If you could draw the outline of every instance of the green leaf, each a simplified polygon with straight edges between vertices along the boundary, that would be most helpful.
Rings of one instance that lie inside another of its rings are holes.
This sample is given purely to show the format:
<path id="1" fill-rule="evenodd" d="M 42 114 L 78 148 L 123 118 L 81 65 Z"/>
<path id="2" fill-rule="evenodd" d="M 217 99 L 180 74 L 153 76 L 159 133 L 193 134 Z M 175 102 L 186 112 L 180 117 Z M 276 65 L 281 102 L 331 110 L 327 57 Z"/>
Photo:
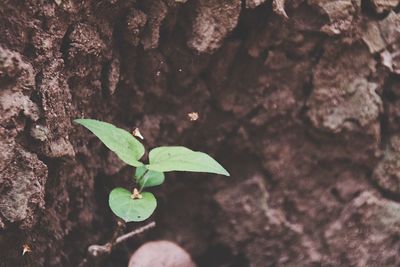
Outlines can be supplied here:
<path id="1" fill-rule="evenodd" d="M 150 170 L 143 176 L 147 169 L 144 165 L 140 167 L 136 168 L 135 175 L 136 179 L 140 179 L 138 178 L 143 177 L 139 180 L 138 181 L 139 185 L 143 188 L 157 186 L 163 183 L 165 179 L 165 177 L 164 173 Z"/>
<path id="2" fill-rule="evenodd" d="M 109 199 L 109 205 L 114 214 L 126 222 L 138 222 L 143 221 L 150 217 L 153 213 L 157 205 L 157 202 L 153 194 L 149 192 L 141 192 L 142 198 L 140 199 L 132 199 L 131 192 L 124 188 L 115 188 L 110 192 Z"/>
<path id="3" fill-rule="evenodd" d="M 178 171 L 205 172 L 225 175 L 229 177 L 229 173 L 215 160 L 205 153 L 194 151 L 182 146 L 173 146 L 169 147 L 160 147 L 152 149 L 149 154 L 149 164 L 145 166 L 150 170 L 161 172 Z"/>
<path id="4" fill-rule="evenodd" d="M 116 153 L 119 158 L 127 164 L 133 166 L 138 167 L 144 164 L 138 161 L 143 155 L 145 150 L 143 145 L 132 135 L 128 131 L 118 128 L 111 124 L 104 122 L 96 120 L 88 119 L 77 119 L 73 121 L 82 125 L 88 129 L 94 134 L 111 150 Z"/>

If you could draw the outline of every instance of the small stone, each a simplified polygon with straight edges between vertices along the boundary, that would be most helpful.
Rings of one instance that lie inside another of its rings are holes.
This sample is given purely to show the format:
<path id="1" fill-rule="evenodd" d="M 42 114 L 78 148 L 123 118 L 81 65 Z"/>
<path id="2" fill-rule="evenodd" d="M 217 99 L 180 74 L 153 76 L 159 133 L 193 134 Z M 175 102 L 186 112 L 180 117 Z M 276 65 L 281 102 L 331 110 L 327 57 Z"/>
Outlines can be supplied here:
<path id="1" fill-rule="evenodd" d="M 178 245 L 170 241 L 161 240 L 159 241 L 147 242 L 138 249 L 131 257 L 129 262 L 128 267 L 189 267 L 196 267 L 191 258 L 189 254 Z"/>

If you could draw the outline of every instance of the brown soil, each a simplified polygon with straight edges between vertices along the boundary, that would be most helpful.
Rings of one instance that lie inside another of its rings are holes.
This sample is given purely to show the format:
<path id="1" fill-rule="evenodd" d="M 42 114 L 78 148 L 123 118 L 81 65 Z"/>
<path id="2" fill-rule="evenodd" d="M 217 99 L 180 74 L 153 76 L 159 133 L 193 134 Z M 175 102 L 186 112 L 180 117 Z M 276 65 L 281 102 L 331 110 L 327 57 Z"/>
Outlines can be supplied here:
<path id="1" fill-rule="evenodd" d="M 153 219 L 157 222 L 157 228 L 118 248 L 110 256 L 93 261 L 90 266 L 126 266 L 131 252 L 146 240 L 171 239 L 188 251 L 199 266 L 372 266 L 400 266 L 400 55 L 400 7 L 397 0 L 322 0 L 193 0 L 185 1 L 163 0 L 0 0 L 0 266 L 77 266 L 83 259 L 90 244 L 106 242 L 114 232 L 116 220 L 107 206 L 108 193 L 114 186 L 129 186 L 133 169 L 124 165 L 88 131 L 72 123 L 73 118 L 85 117 L 107 121 L 129 130 L 139 127 L 149 148 L 161 145 L 182 145 L 211 154 L 231 172 L 232 178 L 201 174 L 171 173 L 163 186 L 155 190 L 159 204 Z M 191 112 L 199 112 L 198 121 L 190 121 L 186 115 Z M 22 255 L 23 244 L 28 244 L 33 252 Z M 127 230 L 136 228 L 139 224 L 131 224 Z"/>

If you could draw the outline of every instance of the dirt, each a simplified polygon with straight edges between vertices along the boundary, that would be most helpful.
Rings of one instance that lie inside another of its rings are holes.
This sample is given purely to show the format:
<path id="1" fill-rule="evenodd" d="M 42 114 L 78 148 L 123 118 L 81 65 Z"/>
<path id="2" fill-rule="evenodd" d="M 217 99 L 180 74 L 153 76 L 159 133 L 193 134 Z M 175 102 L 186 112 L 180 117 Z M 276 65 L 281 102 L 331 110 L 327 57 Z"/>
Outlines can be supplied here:
<path id="1" fill-rule="evenodd" d="M 3 1 L 0 5 L 0 261 L 3 266 L 78 266 L 86 256 L 87 246 L 108 242 L 118 222 L 107 206 L 108 193 L 115 186 L 130 186 L 133 170 L 120 161 L 86 130 L 74 124 L 73 119 L 82 117 L 104 120 L 131 131 L 139 126 L 147 148 L 163 145 L 182 145 L 211 154 L 231 172 L 231 178 L 203 174 L 169 173 L 164 186 L 154 190 L 159 202 L 154 218 L 158 227 L 119 247 L 109 256 L 99 259 L 89 259 L 89 266 L 127 266 L 130 255 L 145 241 L 164 239 L 174 241 L 188 251 L 198 266 L 400 266 L 399 246 L 400 208 L 400 102 L 400 1 L 366 0 L 322 1 L 306 0 L 192 0 L 184 1 L 162 0 L 104 0 L 100 1 L 54 0 Z M 199 119 L 193 122 L 187 117 L 189 112 L 198 112 Z M 136 228 L 141 224 L 128 224 L 126 231 Z M 23 245 L 28 245 L 31 251 L 22 255 Z"/>

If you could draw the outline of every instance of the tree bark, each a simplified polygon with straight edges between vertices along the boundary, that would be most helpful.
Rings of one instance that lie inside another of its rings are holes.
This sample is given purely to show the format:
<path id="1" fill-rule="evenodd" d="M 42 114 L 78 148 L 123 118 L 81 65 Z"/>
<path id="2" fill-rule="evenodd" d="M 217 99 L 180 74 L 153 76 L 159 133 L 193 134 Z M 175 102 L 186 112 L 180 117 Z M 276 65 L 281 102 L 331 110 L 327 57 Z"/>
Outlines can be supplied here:
<path id="1" fill-rule="evenodd" d="M 117 221 L 108 208 L 108 193 L 114 186 L 130 186 L 133 170 L 121 162 L 86 130 L 72 123 L 73 119 L 82 117 L 103 120 L 129 130 L 139 127 L 147 148 L 164 145 L 182 145 L 211 154 L 230 171 L 232 178 L 181 173 L 168 173 L 165 185 L 154 191 L 159 198 L 159 205 L 153 219 L 158 223 L 156 230 L 120 247 L 97 264 L 101 266 L 127 266 L 130 253 L 148 239 L 170 239 L 184 247 L 201 266 L 399 266 L 400 194 L 400 1 L 366 0 L 323 1 L 309 0 L 187 0 L 97 0 L 1 0 L 0 8 L 0 262 L 6 266 L 76 266 L 84 259 L 88 245 L 106 242 L 112 235 Z M 187 115 L 196 111 L 200 117 L 193 122 Z M 29 246 L 31 251 L 22 255 L 23 246 Z M 139 225 L 128 225 L 128 231 Z"/>

